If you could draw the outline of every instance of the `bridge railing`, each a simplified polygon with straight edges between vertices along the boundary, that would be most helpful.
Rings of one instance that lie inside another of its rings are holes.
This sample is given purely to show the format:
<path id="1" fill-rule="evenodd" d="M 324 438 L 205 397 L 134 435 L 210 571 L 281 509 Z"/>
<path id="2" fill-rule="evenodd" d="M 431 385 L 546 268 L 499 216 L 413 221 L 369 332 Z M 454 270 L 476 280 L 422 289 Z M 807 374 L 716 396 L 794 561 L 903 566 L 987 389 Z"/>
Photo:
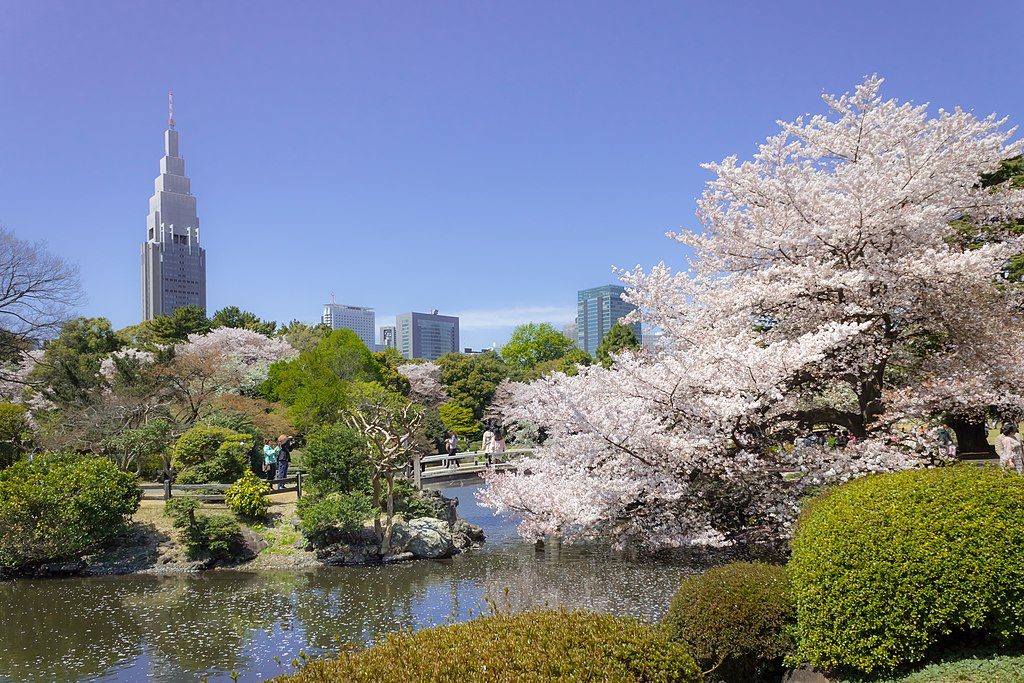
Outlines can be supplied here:
<path id="1" fill-rule="evenodd" d="M 474 474 L 489 468 L 505 469 L 511 466 L 511 460 L 521 455 L 531 453 L 532 449 L 520 448 L 491 454 L 481 451 L 458 452 L 454 455 L 440 454 L 426 456 L 414 455 L 410 476 L 417 488 L 422 488 L 424 480 L 454 477 L 461 473 Z M 490 464 L 487 459 L 489 455 L 491 459 Z"/>
<path id="2" fill-rule="evenodd" d="M 140 485 L 144 499 L 169 501 L 172 497 L 188 497 L 209 502 L 223 502 L 227 491 L 232 485 L 211 483 L 199 484 L 173 484 L 168 480 L 161 483 L 148 483 Z M 282 479 L 273 479 L 268 481 L 271 487 L 269 495 L 281 493 L 294 492 L 301 498 L 303 483 L 303 472 L 297 472 Z"/>

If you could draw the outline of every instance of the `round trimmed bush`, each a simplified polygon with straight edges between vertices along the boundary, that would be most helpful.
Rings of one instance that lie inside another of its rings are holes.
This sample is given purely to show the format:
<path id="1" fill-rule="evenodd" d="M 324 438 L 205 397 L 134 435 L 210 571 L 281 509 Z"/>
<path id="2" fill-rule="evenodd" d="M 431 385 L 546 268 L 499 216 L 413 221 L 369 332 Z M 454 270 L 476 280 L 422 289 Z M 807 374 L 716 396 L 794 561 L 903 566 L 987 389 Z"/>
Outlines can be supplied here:
<path id="1" fill-rule="evenodd" d="M 812 503 L 800 518 L 792 543 L 790 575 L 797 612 L 798 657 L 818 667 L 849 667 L 866 672 L 889 669 L 922 660 L 930 647 L 966 635 L 1012 641 L 1024 634 L 1024 477 L 990 468 L 955 466 L 872 476 L 846 484 Z"/>
<path id="2" fill-rule="evenodd" d="M 263 517 L 267 512 L 270 506 L 270 499 L 266 496 L 270 492 L 270 488 L 266 481 L 257 477 L 252 471 L 248 471 L 225 492 L 225 505 L 235 513 L 251 519 L 257 519 Z"/>
<path id="3" fill-rule="evenodd" d="M 127 518 L 138 509 L 142 493 L 133 475 L 120 471 L 109 459 L 70 455 L 46 455 L 36 457 L 32 463 L 23 460 L 0 472 L 0 573 L 23 571 L 49 561 L 71 558 L 124 531 Z"/>
<path id="4" fill-rule="evenodd" d="M 253 439 L 251 435 L 233 431 L 222 427 L 200 425 L 192 428 L 183 433 L 173 447 L 173 455 L 172 464 L 178 472 L 177 483 L 185 484 L 208 483 L 232 483 L 242 476 L 249 462 L 249 453 L 253 445 Z"/>
<path id="5" fill-rule="evenodd" d="M 343 493 L 335 492 L 318 499 L 311 496 L 305 496 L 298 501 L 297 512 L 300 518 L 302 532 L 314 545 L 321 547 L 340 541 L 353 539 L 362 530 L 364 523 L 372 514 L 372 504 L 370 498 L 361 492 Z"/>
<path id="6" fill-rule="evenodd" d="M 687 644 L 701 669 L 710 672 L 709 679 L 729 681 L 757 681 L 773 675 L 778 680 L 783 658 L 792 651 L 792 642 L 787 630 L 793 621 L 794 613 L 784 567 L 760 563 L 736 562 L 709 570 L 705 574 L 684 578 L 662 623 L 671 639 Z"/>
<path id="7" fill-rule="evenodd" d="M 632 619 L 579 612 L 539 611 L 510 616 L 500 615 L 409 633 L 390 634 L 380 643 L 366 650 L 340 654 L 339 658 L 313 662 L 296 674 L 275 679 L 279 683 L 373 682 L 378 683 L 470 683 L 486 681 L 537 683 L 552 681 L 602 681 L 607 683 L 658 682 L 698 683 L 702 680 L 699 670 L 683 645 L 667 640 L 661 631 Z"/>

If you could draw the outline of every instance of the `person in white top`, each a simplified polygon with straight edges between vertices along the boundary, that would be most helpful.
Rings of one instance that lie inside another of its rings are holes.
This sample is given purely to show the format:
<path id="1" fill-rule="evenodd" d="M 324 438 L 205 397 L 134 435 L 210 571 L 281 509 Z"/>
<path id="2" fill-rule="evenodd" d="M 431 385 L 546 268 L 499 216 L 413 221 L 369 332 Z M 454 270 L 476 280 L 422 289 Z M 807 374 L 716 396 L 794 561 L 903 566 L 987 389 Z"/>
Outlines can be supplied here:
<path id="1" fill-rule="evenodd" d="M 505 437 L 500 429 L 496 429 L 494 435 L 492 445 L 491 455 L 489 455 L 488 461 L 490 462 L 495 454 L 503 454 L 506 450 Z"/>
<path id="2" fill-rule="evenodd" d="M 483 434 L 481 450 L 486 454 L 486 461 L 488 465 L 492 464 L 492 457 L 494 442 L 494 434 L 488 427 Z"/>
<path id="3" fill-rule="evenodd" d="M 998 440 L 1000 460 L 1002 467 L 1007 470 L 1012 470 L 1020 474 L 1024 473 L 1024 446 L 1020 440 L 1017 426 L 1014 424 L 1007 424 L 1003 427 L 1001 435 Z"/>

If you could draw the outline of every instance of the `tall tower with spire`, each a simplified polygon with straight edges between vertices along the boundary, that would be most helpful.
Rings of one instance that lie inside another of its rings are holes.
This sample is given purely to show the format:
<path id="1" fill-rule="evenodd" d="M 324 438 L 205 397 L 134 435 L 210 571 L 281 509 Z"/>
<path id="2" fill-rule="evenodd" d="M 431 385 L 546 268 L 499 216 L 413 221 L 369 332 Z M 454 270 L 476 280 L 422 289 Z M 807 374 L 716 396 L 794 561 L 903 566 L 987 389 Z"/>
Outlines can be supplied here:
<path id="1" fill-rule="evenodd" d="M 185 175 L 184 160 L 179 154 L 179 136 L 174 123 L 173 95 L 172 91 L 169 95 L 169 110 L 168 127 L 164 135 L 165 153 L 160 163 L 160 172 L 155 181 L 155 191 L 150 200 L 147 221 L 147 238 L 141 247 L 141 292 L 143 320 L 148 320 L 160 315 L 170 315 L 175 309 L 190 305 L 206 308 L 206 251 L 200 246 L 198 217 L 196 211 L 196 198 L 190 191 L 190 179 Z"/>

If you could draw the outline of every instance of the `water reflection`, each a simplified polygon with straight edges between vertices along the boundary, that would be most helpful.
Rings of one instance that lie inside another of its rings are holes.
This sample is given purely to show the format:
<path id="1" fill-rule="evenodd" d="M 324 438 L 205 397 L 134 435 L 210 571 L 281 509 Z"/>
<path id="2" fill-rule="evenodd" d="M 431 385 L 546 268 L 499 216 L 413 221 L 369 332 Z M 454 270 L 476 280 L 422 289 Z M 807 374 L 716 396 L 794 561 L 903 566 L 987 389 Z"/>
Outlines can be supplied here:
<path id="1" fill-rule="evenodd" d="M 597 550 L 549 546 L 540 552 L 516 539 L 510 523 L 496 519 L 473 504 L 470 488 L 446 492 L 460 497 L 460 515 L 488 530 L 488 546 L 453 559 L 368 568 L 335 568 L 298 572 L 222 572 L 166 577 L 138 576 L 0 583 L 0 681 L 133 681 L 146 678 L 163 682 L 194 681 L 208 674 L 211 681 L 230 680 L 230 671 L 241 671 L 240 681 L 262 681 L 283 671 L 275 657 L 287 663 L 302 650 L 313 656 L 333 651 L 339 642 L 372 641 L 391 631 L 468 618 L 482 609 L 485 595 L 518 610 L 547 605 L 579 606 L 610 613 L 657 617 L 663 611 L 685 567 L 627 561 Z"/>

